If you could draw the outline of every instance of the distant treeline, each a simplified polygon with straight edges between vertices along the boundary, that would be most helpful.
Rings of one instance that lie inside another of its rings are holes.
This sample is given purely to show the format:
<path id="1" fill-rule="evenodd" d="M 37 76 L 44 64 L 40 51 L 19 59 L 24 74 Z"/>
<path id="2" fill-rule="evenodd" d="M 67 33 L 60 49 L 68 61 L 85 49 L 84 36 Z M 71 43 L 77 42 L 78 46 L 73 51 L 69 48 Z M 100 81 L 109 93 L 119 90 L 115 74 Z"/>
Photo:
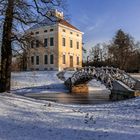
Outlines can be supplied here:
<path id="1" fill-rule="evenodd" d="M 82 64 L 85 66 L 93 66 L 97 67 L 106 66 L 110 66 L 114 67 L 119 68 L 128 72 L 140 72 L 140 42 L 135 42 L 134 39 L 129 34 L 125 33 L 120 29 L 120 31 L 119 29 L 110 43 L 106 44 L 107 43 L 100 44 L 100 43 L 91 48 L 90 53 L 89 51 L 89 56 L 87 56 L 87 60 Z"/>

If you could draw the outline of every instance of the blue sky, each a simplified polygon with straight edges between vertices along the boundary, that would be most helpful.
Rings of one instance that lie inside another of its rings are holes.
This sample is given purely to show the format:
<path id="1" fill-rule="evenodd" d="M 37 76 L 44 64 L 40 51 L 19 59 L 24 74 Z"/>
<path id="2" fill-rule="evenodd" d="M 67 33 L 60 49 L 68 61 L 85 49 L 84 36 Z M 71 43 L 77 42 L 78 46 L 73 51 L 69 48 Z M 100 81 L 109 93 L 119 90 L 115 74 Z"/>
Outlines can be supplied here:
<path id="1" fill-rule="evenodd" d="M 84 32 L 84 37 L 83 41 L 85 44 L 85 48 L 89 48 L 93 47 L 96 43 L 101 42 L 107 42 L 111 40 L 115 33 L 118 29 L 121 29 L 130 34 L 137 40 L 140 40 L 140 0 L 68 0 L 68 13 L 72 24 L 76 26 L 78 28 L 83 32 Z"/>

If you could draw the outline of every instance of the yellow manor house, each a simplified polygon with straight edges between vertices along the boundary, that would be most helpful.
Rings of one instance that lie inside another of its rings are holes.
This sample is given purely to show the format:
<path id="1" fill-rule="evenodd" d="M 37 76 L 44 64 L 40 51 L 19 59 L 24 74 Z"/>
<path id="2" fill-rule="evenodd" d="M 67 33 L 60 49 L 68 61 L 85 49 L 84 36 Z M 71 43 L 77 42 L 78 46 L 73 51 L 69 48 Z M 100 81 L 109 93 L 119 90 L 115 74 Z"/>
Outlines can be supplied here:
<path id="1" fill-rule="evenodd" d="M 77 68 L 82 67 L 82 37 L 83 33 L 78 29 L 69 23 L 65 20 L 64 21 L 63 13 L 56 10 L 55 10 L 53 14 L 55 15 L 55 19 L 58 18 L 57 22 L 52 21 L 48 19 L 46 19 L 40 23 L 35 25 L 27 31 L 32 35 L 33 39 L 34 38 L 31 42 L 29 51 L 28 52 L 28 60 L 27 69 L 30 70 L 62 70 L 65 68 Z"/>

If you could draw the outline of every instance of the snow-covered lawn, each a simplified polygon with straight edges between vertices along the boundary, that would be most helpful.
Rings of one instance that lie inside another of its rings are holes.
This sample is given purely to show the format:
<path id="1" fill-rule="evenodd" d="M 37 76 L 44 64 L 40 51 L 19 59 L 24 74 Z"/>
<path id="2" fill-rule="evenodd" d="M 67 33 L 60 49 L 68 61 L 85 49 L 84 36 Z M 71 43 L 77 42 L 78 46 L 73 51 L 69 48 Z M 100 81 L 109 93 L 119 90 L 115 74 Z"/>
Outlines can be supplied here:
<path id="1" fill-rule="evenodd" d="M 117 102 L 108 104 L 96 105 L 66 105 L 50 102 L 37 100 L 28 98 L 21 96 L 5 93 L 7 94 L 0 94 L 0 140 L 129 140 L 140 140 L 140 98 L 133 99 L 125 101 Z"/>
<path id="2" fill-rule="evenodd" d="M 12 73 L 12 79 L 11 83 L 12 87 L 12 92 L 19 94 L 36 93 L 67 93 L 68 91 L 68 89 L 64 86 L 64 82 L 59 79 L 58 78 L 56 75 L 58 72 L 59 71 L 33 71 L 31 72 L 16 72 Z M 95 80 L 93 80 L 88 84 L 89 86 L 89 91 L 91 92 L 95 90 L 107 90 L 106 87 L 99 82 Z M 67 72 L 65 75 L 67 78 L 71 76 L 74 73 L 72 72 Z"/>
<path id="3" fill-rule="evenodd" d="M 140 80 L 140 73 L 136 73 L 138 74 L 131 74 L 131 76 L 139 80 Z"/>
<path id="4" fill-rule="evenodd" d="M 65 86 L 64 87 L 63 81 L 59 80 L 56 75 L 59 72 L 57 71 L 31 71 L 29 72 L 16 72 L 12 73 L 12 79 L 11 83 L 12 87 L 11 91 L 18 94 L 35 93 L 55 93 L 68 92 L 68 91 Z"/>

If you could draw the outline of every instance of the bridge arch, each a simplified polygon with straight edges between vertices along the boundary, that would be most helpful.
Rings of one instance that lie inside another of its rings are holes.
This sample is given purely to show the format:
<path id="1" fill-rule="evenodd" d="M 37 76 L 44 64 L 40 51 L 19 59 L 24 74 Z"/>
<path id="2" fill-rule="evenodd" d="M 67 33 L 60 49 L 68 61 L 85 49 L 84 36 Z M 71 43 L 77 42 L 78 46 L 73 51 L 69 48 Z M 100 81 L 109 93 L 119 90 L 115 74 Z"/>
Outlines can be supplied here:
<path id="1" fill-rule="evenodd" d="M 93 67 L 86 67 L 79 69 L 69 78 L 65 80 L 65 85 L 70 88 L 70 87 L 81 84 L 85 84 L 89 82 L 90 80 L 95 79 L 99 80 L 101 83 L 105 85 L 108 89 L 112 90 L 116 90 L 115 87 L 114 83 L 117 83 L 122 86 L 126 88 L 128 88 L 132 90 L 140 90 L 140 81 L 132 77 L 124 71 L 117 68 L 109 67 L 103 67 L 99 68 Z"/>

